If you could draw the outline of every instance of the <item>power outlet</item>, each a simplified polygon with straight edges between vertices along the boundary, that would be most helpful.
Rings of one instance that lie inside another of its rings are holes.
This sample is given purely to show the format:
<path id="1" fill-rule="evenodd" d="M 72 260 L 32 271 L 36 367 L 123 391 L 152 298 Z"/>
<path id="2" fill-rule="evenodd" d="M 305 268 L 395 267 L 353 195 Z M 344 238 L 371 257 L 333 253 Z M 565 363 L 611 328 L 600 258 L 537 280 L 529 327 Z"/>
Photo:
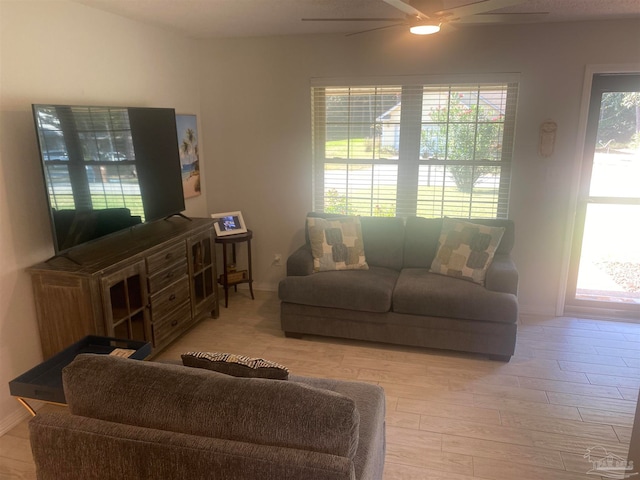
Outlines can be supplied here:
<path id="1" fill-rule="evenodd" d="M 275 253 L 273 259 L 273 265 L 276 266 L 282 266 L 282 255 L 279 253 Z"/>

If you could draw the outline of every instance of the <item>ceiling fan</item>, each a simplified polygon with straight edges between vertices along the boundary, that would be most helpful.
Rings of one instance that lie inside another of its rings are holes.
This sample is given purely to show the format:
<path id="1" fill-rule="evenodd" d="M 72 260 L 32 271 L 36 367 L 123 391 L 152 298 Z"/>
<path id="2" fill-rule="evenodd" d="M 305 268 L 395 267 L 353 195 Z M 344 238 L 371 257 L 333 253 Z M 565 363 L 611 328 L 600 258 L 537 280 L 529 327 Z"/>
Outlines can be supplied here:
<path id="1" fill-rule="evenodd" d="M 406 17 L 374 18 L 303 18 L 302 21 L 343 21 L 352 22 L 356 21 L 371 22 L 396 22 L 389 25 L 348 34 L 347 36 L 378 30 L 400 26 L 408 26 L 411 33 L 418 35 L 437 34 L 444 25 L 479 23 L 498 23 L 528 20 L 549 14 L 546 12 L 500 13 L 489 13 L 496 10 L 523 3 L 524 0 L 481 0 L 471 3 L 450 8 L 443 8 L 443 0 L 428 0 L 408 2 L 411 0 L 382 0 L 404 13 Z"/>

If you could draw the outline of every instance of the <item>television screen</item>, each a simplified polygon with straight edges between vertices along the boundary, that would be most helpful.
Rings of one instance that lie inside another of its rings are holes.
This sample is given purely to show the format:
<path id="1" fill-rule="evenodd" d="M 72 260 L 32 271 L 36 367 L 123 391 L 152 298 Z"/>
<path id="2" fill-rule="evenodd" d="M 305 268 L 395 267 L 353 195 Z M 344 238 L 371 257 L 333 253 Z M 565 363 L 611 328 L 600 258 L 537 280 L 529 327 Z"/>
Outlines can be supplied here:
<path id="1" fill-rule="evenodd" d="M 57 105 L 32 105 L 51 217 L 55 251 L 59 253 L 97 238 L 143 223 L 158 220 L 181 212 L 185 209 L 176 126 L 175 110 L 166 108 L 118 107 Z"/>

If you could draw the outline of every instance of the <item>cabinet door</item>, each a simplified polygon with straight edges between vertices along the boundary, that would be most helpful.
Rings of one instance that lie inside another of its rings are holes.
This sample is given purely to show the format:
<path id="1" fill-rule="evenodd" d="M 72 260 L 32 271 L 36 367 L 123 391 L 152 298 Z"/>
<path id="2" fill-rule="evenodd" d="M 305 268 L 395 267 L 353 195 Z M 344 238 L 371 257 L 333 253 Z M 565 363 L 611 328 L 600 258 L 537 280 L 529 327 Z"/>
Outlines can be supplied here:
<path id="1" fill-rule="evenodd" d="M 102 285 L 103 303 L 105 322 L 105 327 L 107 334 L 118 338 L 143 341 L 151 341 L 151 332 L 148 311 L 148 295 L 146 285 L 145 261 L 141 261 L 103 276 L 101 281 Z"/>
<path id="2" fill-rule="evenodd" d="M 209 312 L 214 317 L 218 317 L 217 285 L 215 281 L 216 271 L 216 264 L 214 244 L 214 234 L 212 229 L 200 234 L 192 236 L 188 240 L 189 270 L 191 293 L 193 317 L 198 318 Z"/>

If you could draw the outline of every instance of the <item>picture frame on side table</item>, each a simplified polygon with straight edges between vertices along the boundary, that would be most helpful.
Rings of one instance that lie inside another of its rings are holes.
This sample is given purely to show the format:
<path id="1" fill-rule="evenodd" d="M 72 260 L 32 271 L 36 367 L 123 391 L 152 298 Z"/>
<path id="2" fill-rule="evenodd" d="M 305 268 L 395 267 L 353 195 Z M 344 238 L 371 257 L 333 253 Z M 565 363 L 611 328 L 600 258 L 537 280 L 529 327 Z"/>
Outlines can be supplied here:
<path id="1" fill-rule="evenodd" d="M 210 216 L 215 220 L 214 227 L 217 237 L 246 233 L 247 231 L 246 225 L 240 211 L 231 211 L 233 212 L 215 213 Z"/>

